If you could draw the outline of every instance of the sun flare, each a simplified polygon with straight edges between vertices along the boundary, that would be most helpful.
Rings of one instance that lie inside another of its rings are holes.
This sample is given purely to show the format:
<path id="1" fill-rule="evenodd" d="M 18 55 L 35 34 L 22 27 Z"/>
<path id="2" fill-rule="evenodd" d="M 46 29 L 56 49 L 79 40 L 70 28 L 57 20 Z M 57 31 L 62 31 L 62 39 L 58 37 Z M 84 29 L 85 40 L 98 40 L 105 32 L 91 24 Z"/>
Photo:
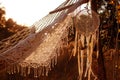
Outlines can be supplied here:
<path id="1" fill-rule="evenodd" d="M 46 15 L 52 10 L 53 10 L 64 1 L 66 0 L 0 0 L 0 3 L 5 7 L 6 13 L 6 18 L 13 18 L 13 20 L 17 22 L 19 24 L 30 26 L 31 25 L 36 21 L 40 19 Z"/>

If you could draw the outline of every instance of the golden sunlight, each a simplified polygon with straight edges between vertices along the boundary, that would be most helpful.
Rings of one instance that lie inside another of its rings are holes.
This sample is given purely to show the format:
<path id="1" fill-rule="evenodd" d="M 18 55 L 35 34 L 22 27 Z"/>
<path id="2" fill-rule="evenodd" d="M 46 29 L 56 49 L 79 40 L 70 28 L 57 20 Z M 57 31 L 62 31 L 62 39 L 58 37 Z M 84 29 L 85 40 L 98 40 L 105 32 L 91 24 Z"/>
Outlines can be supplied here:
<path id="1" fill-rule="evenodd" d="M 14 20 L 19 24 L 30 26 L 31 25 L 36 21 L 40 19 L 46 15 L 51 11 L 53 10 L 58 6 L 64 1 L 66 0 L 0 0 L 0 3 L 3 4 L 1 5 L 5 7 L 6 13 L 6 18 L 13 18 L 13 20 Z"/>

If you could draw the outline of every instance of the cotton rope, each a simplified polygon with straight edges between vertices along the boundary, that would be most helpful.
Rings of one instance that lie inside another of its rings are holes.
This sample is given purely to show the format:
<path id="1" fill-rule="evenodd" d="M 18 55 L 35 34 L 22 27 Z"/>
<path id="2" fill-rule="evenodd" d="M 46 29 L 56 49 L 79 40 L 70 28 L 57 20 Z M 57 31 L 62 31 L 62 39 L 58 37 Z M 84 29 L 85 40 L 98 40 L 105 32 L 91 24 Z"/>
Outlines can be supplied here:
<path id="1" fill-rule="evenodd" d="M 77 55 L 78 61 L 78 66 L 79 80 L 81 80 L 84 78 L 82 77 L 87 77 L 88 80 L 92 79 L 91 78 L 91 74 L 94 78 L 94 80 L 98 79 L 97 78 L 97 77 L 92 70 L 92 60 L 93 50 L 95 43 L 95 42 L 98 43 L 98 40 L 96 41 L 97 38 L 96 32 L 99 26 L 99 18 L 97 14 L 95 12 L 88 8 L 84 9 L 78 12 L 76 16 L 74 17 L 73 21 L 74 21 L 73 23 L 76 29 L 75 38 L 75 43 L 73 56 Z M 90 0 L 87 5 L 88 6 L 86 7 L 91 6 L 91 0 Z M 84 65 L 86 66 L 84 70 Z M 86 64 L 83 63 L 86 61 Z M 84 57 L 86 54 L 86 58 Z M 98 55 L 98 50 L 97 53 Z M 84 71 L 85 69 L 85 73 Z"/>

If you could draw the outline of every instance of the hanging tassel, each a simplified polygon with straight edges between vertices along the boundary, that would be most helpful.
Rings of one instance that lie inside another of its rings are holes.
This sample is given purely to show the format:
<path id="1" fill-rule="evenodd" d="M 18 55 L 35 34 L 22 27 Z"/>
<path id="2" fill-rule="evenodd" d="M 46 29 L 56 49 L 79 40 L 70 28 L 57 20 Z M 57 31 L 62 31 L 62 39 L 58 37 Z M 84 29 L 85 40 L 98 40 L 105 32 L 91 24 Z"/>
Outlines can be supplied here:
<path id="1" fill-rule="evenodd" d="M 14 74 L 14 66 L 12 64 L 11 70 L 11 74 Z"/>
<path id="2" fill-rule="evenodd" d="M 24 70 L 23 74 L 25 78 L 27 75 L 27 70 L 25 66 L 23 70 Z"/>
<path id="3" fill-rule="evenodd" d="M 97 33 L 97 60 L 99 56 L 99 33 Z"/>
<path id="4" fill-rule="evenodd" d="M 55 67 L 55 57 L 54 55 L 53 62 L 53 67 Z"/>
<path id="5" fill-rule="evenodd" d="M 88 70 L 90 65 L 89 55 L 90 51 L 89 52 L 90 49 L 89 44 L 90 40 L 90 36 L 88 36 L 86 37 L 87 47 L 87 59 L 86 66 L 85 77 L 87 77 Z"/>
<path id="6" fill-rule="evenodd" d="M 37 68 L 34 68 L 34 77 L 37 78 L 38 77 Z"/>
<path id="7" fill-rule="evenodd" d="M 10 74 L 12 74 L 12 66 L 10 66 Z"/>
<path id="8" fill-rule="evenodd" d="M 81 66 L 80 58 L 79 47 L 78 48 L 78 70 L 79 76 L 79 80 L 81 80 L 81 75 L 80 77 L 81 72 L 81 68 L 80 64 Z"/>
<path id="9" fill-rule="evenodd" d="M 59 53 L 60 51 L 60 56 L 63 55 L 63 41 L 61 41 L 60 49 Z"/>
<path id="10" fill-rule="evenodd" d="M 50 61 L 47 67 L 48 67 L 51 72 L 51 61 Z"/>
<path id="11" fill-rule="evenodd" d="M 50 67 L 54 68 L 54 59 L 55 58 L 51 59 L 52 65 L 51 63 L 52 66 Z"/>
<path id="12" fill-rule="evenodd" d="M 58 59 L 57 55 L 55 55 L 55 65 L 57 65 L 57 59 Z"/>
<path id="13" fill-rule="evenodd" d="M 59 46 L 56 50 L 56 53 L 59 58 L 60 55 L 60 48 Z"/>
<path id="14" fill-rule="evenodd" d="M 28 70 L 27 73 L 29 76 L 30 72 L 30 66 L 28 66 Z"/>
<path id="15" fill-rule="evenodd" d="M 92 68 L 91 70 L 92 64 L 92 60 L 93 48 L 93 36 L 91 36 L 91 41 L 89 45 L 90 46 L 89 59 L 89 63 L 88 76 L 88 80 L 92 79 L 91 78 L 91 76 Z"/>
<path id="16" fill-rule="evenodd" d="M 49 69 L 50 68 L 46 67 L 46 76 L 48 76 Z"/>
<path id="17" fill-rule="evenodd" d="M 14 65 L 13 69 L 13 73 L 16 73 L 16 65 Z"/>
<path id="18" fill-rule="evenodd" d="M 10 74 L 10 65 L 7 69 L 7 73 Z"/>
<path id="19" fill-rule="evenodd" d="M 44 72 L 44 67 L 42 67 L 42 76 L 44 76 L 45 70 Z"/>
<path id="20" fill-rule="evenodd" d="M 21 66 L 20 71 L 20 75 L 23 76 L 23 68 Z"/>
<path id="21" fill-rule="evenodd" d="M 77 30 L 75 36 L 75 40 L 74 51 L 73 56 L 75 56 L 77 52 L 77 41 L 78 37 L 77 39 L 78 35 L 78 34 Z"/>
<path id="22" fill-rule="evenodd" d="M 89 55 L 90 53 L 89 57 L 89 61 L 90 63 L 88 73 L 88 80 L 92 79 L 91 78 L 91 73 L 95 78 L 96 80 L 97 78 L 97 76 L 93 73 L 92 68 L 92 58 L 94 46 L 94 42 L 95 34 L 91 36 L 90 48 L 90 52 Z"/>
<path id="23" fill-rule="evenodd" d="M 77 49 L 78 53 L 78 68 L 79 76 L 79 80 L 82 80 L 81 69 L 81 64 L 80 53 L 81 55 L 80 50 L 80 46 L 82 45 L 78 44 Z M 77 39 L 78 37 L 77 42 L 78 43 L 79 41 L 79 37 L 80 37 L 78 33 L 77 35 Z"/>
<path id="24" fill-rule="evenodd" d="M 53 60 L 52 63 L 52 67 L 54 68 L 57 63 L 57 56 L 55 55 L 53 59 L 51 60 Z"/>
<path id="25" fill-rule="evenodd" d="M 82 80 L 82 77 L 84 69 L 84 50 L 81 50 L 81 80 Z"/>
<path id="26" fill-rule="evenodd" d="M 41 76 L 42 74 L 42 67 L 39 67 L 38 70 L 38 76 Z"/>
<path id="27" fill-rule="evenodd" d="M 20 66 L 18 64 L 16 67 L 17 69 L 17 73 L 21 72 L 20 71 Z"/>

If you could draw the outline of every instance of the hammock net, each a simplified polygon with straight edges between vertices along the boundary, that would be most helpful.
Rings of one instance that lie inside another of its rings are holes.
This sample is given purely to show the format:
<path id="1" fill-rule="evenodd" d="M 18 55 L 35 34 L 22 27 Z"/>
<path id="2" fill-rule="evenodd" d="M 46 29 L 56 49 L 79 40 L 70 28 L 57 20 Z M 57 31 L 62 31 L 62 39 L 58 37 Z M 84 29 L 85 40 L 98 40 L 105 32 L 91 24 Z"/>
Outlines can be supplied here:
<path id="1" fill-rule="evenodd" d="M 72 11 L 68 9 L 66 9 L 55 13 L 49 14 L 34 24 L 33 24 L 32 28 L 35 29 L 35 30 L 30 33 L 29 34 L 25 39 L 21 40 L 15 45 L 4 51 L 0 54 L 0 63 L 1 67 L 0 68 L 0 72 L 5 71 L 10 74 L 14 74 L 18 73 L 23 76 L 26 76 L 32 73 L 33 73 L 34 77 L 38 77 L 42 75 L 42 76 L 46 75 L 47 76 L 49 71 L 57 64 L 58 57 L 63 54 L 62 51 L 63 46 L 68 46 L 68 33 L 70 32 L 69 29 L 71 26 L 75 27 L 76 31 L 75 36 L 75 43 L 73 56 L 77 55 L 78 60 L 78 64 L 79 80 L 82 80 L 82 77 L 88 77 L 88 80 L 90 80 L 90 75 L 92 74 L 95 78 L 96 80 L 96 75 L 94 75 L 94 74 L 91 67 L 92 63 L 92 55 L 94 46 L 97 42 L 98 37 L 96 32 L 99 26 L 99 18 L 97 14 L 93 11 L 85 9 L 86 10 L 79 10 L 76 14 L 75 16 L 74 12 L 79 9 L 75 9 Z M 56 9 L 78 2 L 80 0 L 70 0 L 61 5 L 57 8 Z M 84 71 L 84 65 L 86 65 L 85 72 Z M 86 60 L 86 64 L 84 63 L 85 61 L 83 60 Z M 71 32 L 74 32 L 72 29 Z M 86 57 L 83 56 L 86 55 Z"/>

